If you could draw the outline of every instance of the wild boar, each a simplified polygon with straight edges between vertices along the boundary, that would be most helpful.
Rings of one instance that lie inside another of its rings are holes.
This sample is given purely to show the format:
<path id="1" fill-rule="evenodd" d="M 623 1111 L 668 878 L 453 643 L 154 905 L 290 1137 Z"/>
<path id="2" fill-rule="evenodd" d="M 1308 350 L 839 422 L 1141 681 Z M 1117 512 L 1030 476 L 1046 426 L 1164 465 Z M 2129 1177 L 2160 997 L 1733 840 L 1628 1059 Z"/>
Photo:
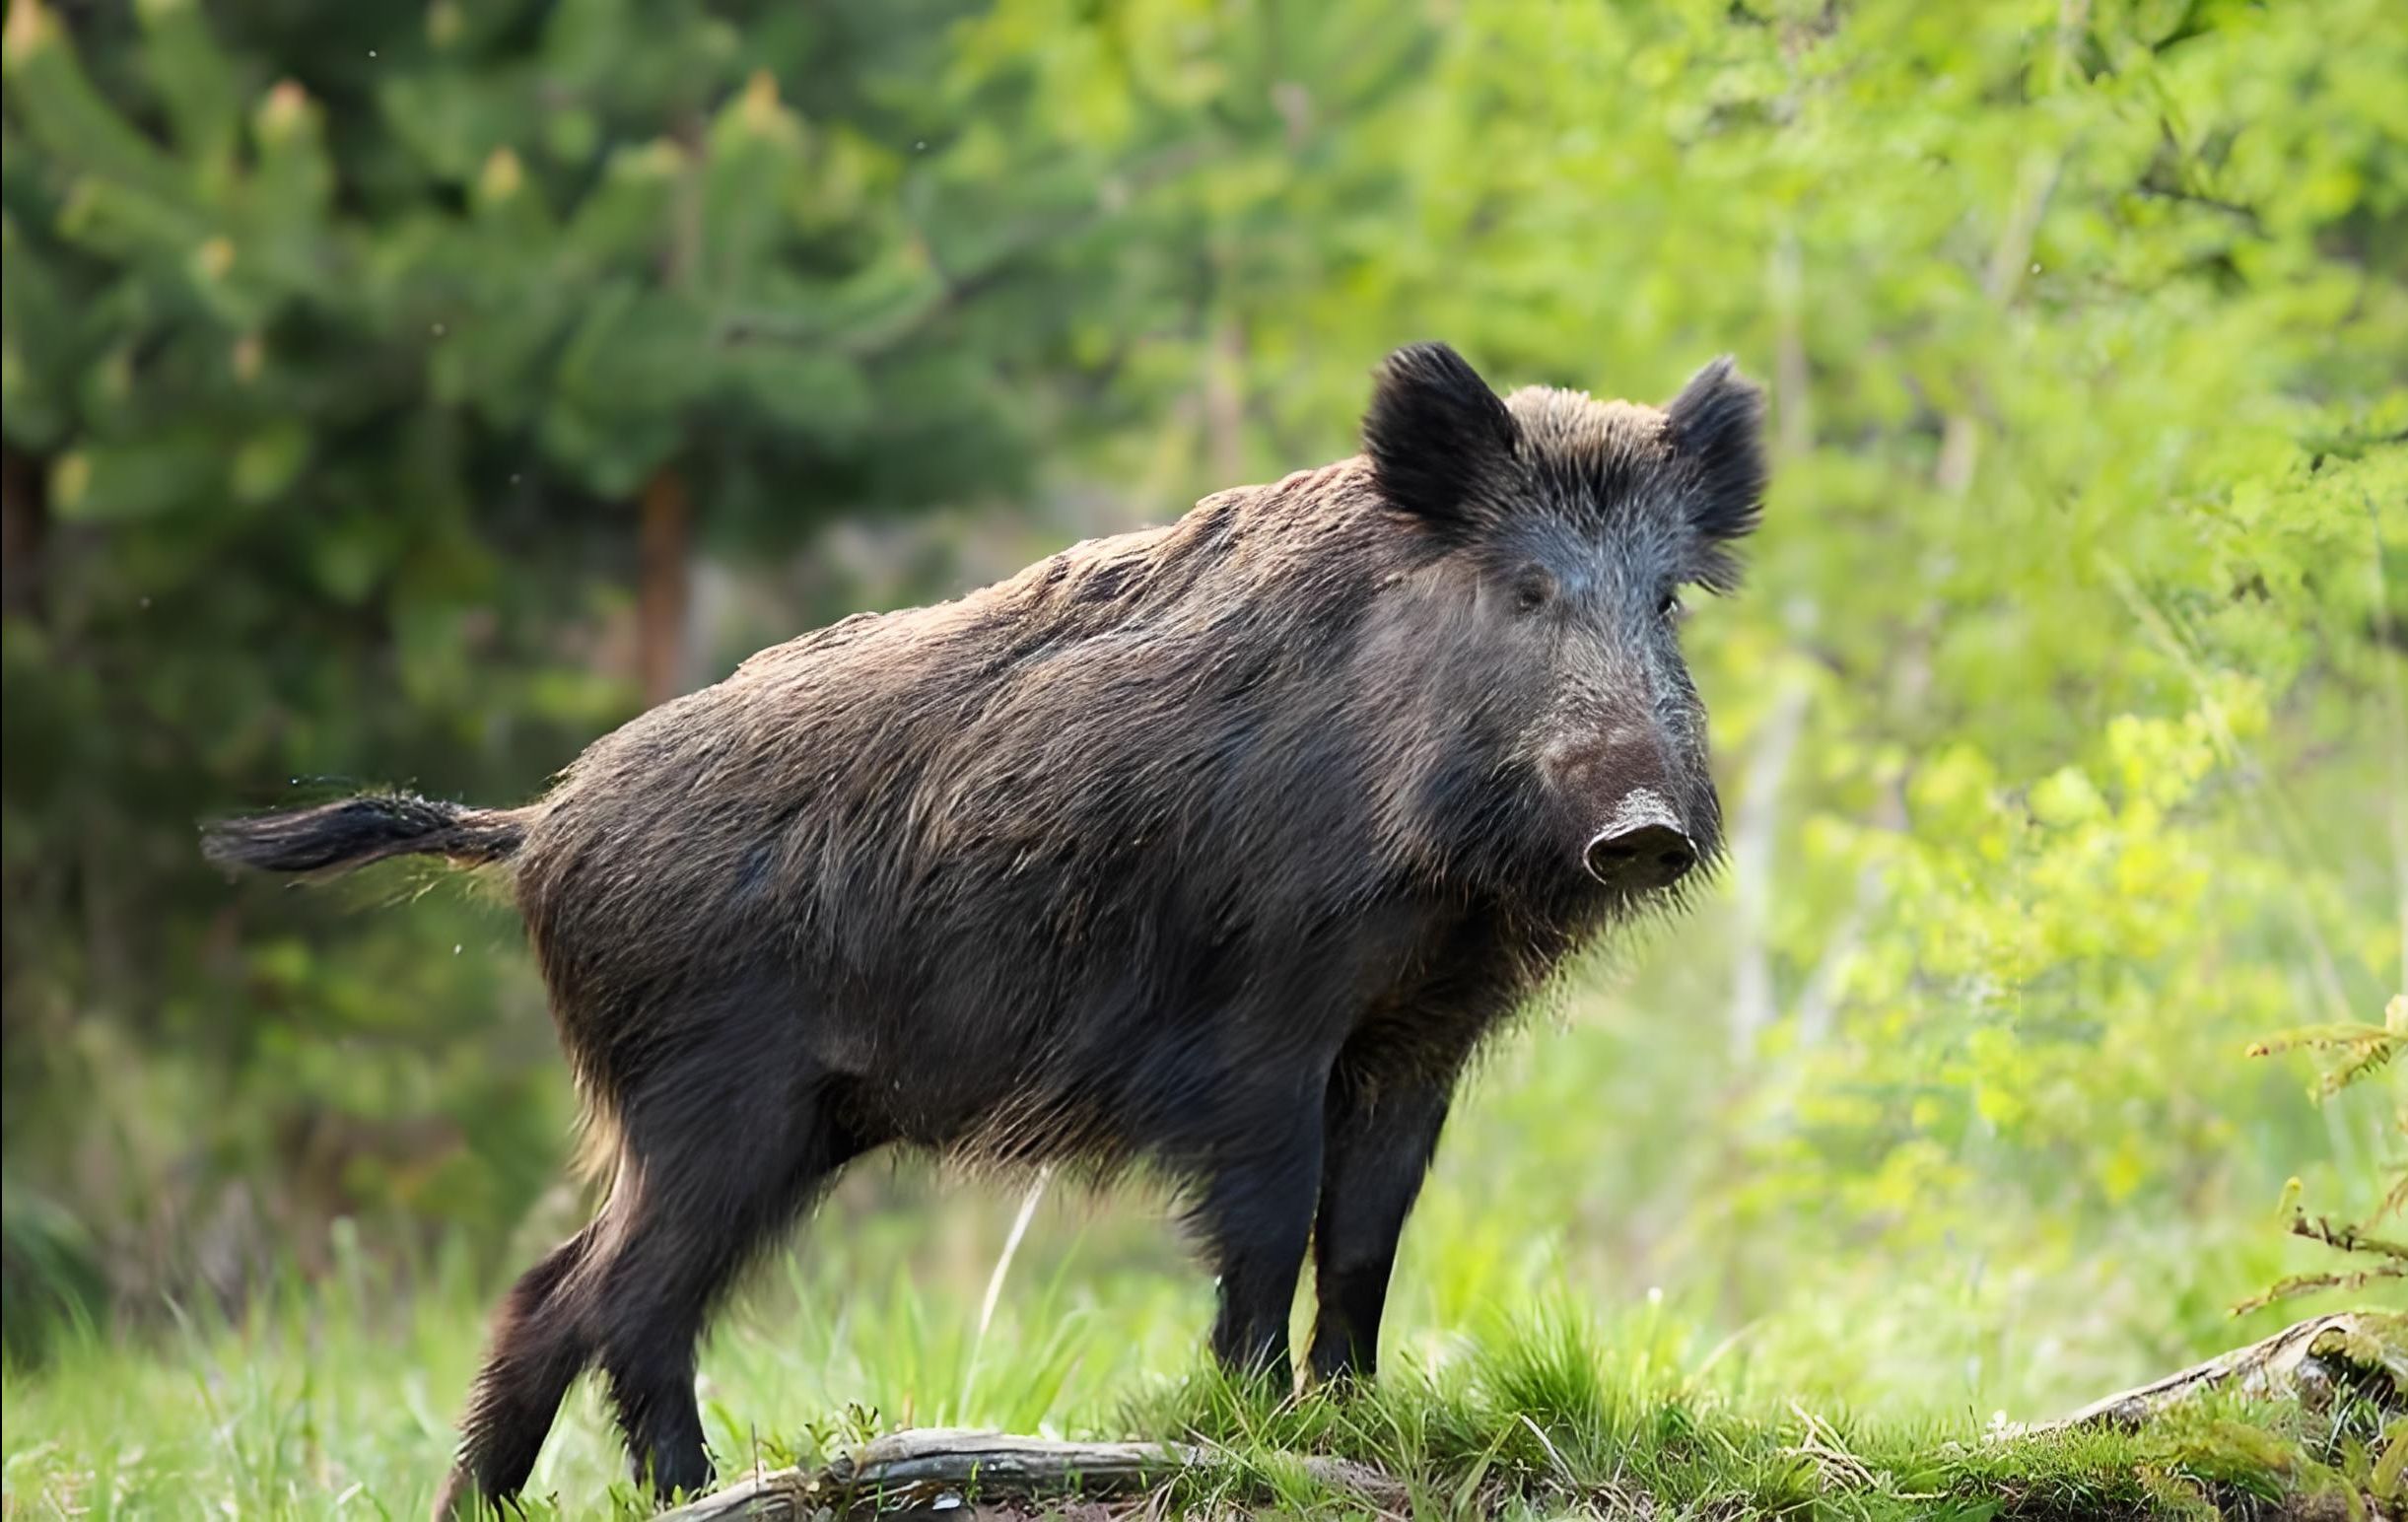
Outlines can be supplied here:
<path id="1" fill-rule="evenodd" d="M 1764 487 L 1760 392 L 1717 360 L 1661 409 L 1541 387 L 1499 398 L 1453 349 L 1429 343 L 1394 353 L 1379 371 L 1358 457 L 1207 498 L 1171 526 L 1079 544 L 953 603 L 846 620 L 750 657 L 722 682 L 656 708 L 594 743 L 532 804 L 493 811 L 390 793 L 219 823 L 206 847 L 221 864 L 313 873 L 409 853 L 497 865 L 515 888 L 583 1097 L 612 1161 L 599 1214 L 521 1278 L 503 1303 L 441 1509 L 520 1489 L 572 1380 L 600 1368 L 639 1473 L 665 1494 L 712 1478 L 694 1393 L 697 1339 L 740 1268 L 791 1226 L 849 1160 L 908 1145 L 1001 1164 L 1145 1162 L 1183 1184 L 1220 1297 L 1210 1349 L 1237 1370 L 1286 1371 L 1288 1312 L 1309 1248 L 1320 1301 L 1308 1374 L 1322 1382 L 1370 1373 L 1393 1258 L 1467 1059 L 1572 950 L 1615 921 L 1673 905 L 1721 842 L 1703 712 L 1678 643 L 1681 588 L 1730 588 Z"/>

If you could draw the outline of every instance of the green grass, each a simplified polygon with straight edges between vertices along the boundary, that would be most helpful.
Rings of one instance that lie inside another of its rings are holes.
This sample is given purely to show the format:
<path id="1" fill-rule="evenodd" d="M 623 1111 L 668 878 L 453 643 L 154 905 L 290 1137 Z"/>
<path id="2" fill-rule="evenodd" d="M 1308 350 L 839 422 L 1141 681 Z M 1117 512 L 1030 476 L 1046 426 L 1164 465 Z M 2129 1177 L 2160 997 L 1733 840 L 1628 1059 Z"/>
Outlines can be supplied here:
<path id="1" fill-rule="evenodd" d="M 1805 1369 L 1744 1354 L 1743 1342 L 1711 1341 L 1652 1296 L 1603 1318 L 1561 1302 L 1436 1339 L 1397 1339 L 1378 1386 L 1344 1398 L 1280 1399 L 1232 1387 L 1193 1362 L 1209 1296 L 1203 1284 L 1126 1264 L 1072 1233 L 1070 1249 L 1038 1273 L 1018 1264 L 989 1316 L 984 1294 L 921 1289 L 906 1259 L 883 1280 L 870 1273 L 878 1247 L 843 1244 L 776 1266 L 707 1352 L 703 1381 L 706 1421 L 724 1471 L 813 1460 L 878 1429 L 961 1422 L 1062 1436 L 1183 1438 L 1228 1449 L 1233 1463 L 1165 1496 L 1185 1510 L 1362 1514 L 1362 1504 L 1317 1486 L 1295 1459 L 1319 1454 L 1365 1462 L 1409 1486 L 1414 1516 L 1942 1517 L 2347 1516 L 2383 1441 L 2363 1414 L 2313 1419 L 2269 1409 L 2214 1405 L 2149 1431 L 1993 1445 L 1974 1411 L 1858 1414 L 1813 1389 Z M 429 1503 L 451 1442 L 448 1420 L 475 1359 L 482 1298 L 456 1256 L 428 1269 L 406 1296 L 353 1259 L 314 1288 L 266 1295 L 238 1321 L 187 1311 L 148 1337 L 77 1335 L 40 1366 L 6 1373 L 5 1509 L 15 1516 L 419 1516 Z M 536 1515 L 642 1514 L 608 1424 L 590 1389 L 575 1396 L 535 1475 Z"/>
<path id="2" fill-rule="evenodd" d="M 1241 1459 L 1234 1473 L 1187 1488 L 1181 1499 L 1342 1511 L 1345 1502 L 1299 1471 L 1294 1455 L 1326 1455 L 1365 1464 L 1407 1483 L 1416 1516 L 1533 1515 L 2110 1519 L 2169 1516 L 2350 1516 L 2386 1445 L 2408 1449 L 2408 1424 L 2359 1403 L 2310 1418 L 2297 1408 L 2211 1399 L 2135 1432 L 2090 1430 L 2002 1440 L 1967 1418 L 1870 1420 L 1682 1373 L 1575 1315 L 1556 1314 L 1511 1331 L 1442 1371 L 1409 1371 L 1351 1399 L 1272 1402 L 1201 1377 L 1143 1408 L 1138 1429 L 1222 1445 Z"/>

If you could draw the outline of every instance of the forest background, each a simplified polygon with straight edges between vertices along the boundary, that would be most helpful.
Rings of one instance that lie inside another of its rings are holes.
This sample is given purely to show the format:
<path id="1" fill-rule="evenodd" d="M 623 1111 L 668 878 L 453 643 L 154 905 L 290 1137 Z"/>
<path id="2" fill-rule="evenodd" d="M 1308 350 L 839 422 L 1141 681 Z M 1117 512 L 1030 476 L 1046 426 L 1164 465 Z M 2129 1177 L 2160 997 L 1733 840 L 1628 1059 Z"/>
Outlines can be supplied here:
<path id="1" fill-rule="evenodd" d="M 133 1486 L 300 1443 L 340 1477 L 439 1467 L 485 1295 L 576 1219 L 568 1082 L 516 923 L 487 897 L 396 868 L 341 890 L 231 886 L 194 850 L 199 817 L 350 783 L 507 803 L 648 703 L 714 679 L 758 646 L 860 609 L 946 596 L 1071 540 L 1173 517 L 1208 491 L 1347 454 L 1371 370 L 1389 348 L 1425 336 L 1461 347 L 1500 385 L 1543 381 L 1658 400 L 1732 351 L 1768 384 L 1774 486 L 1744 592 L 1696 608 L 1684 637 L 1712 715 L 1734 859 L 1703 912 L 1587 964 L 1483 1067 L 1407 1239 L 1391 1357 L 1441 1363 L 1497 1318 L 1571 1303 L 1677 1350 L 1870 1410 L 2022 1415 L 2064 1405 L 2270 1329 L 2301 1306 L 2228 1309 L 2283 1274 L 2322 1265 L 2279 1227 L 2284 1190 L 2355 1219 L 2374 1207 L 2401 1143 L 2399 1085 L 2380 1081 L 2318 1104 L 2307 1066 L 2250 1059 L 2250 1041 L 2286 1027 L 2375 1019 L 2408 980 L 2408 27 L 2384 0 L 1852 4 L 685 3 L 685 0 L 11 1 L 4 37 L 6 1463 L 12 1496 Z M 1191 1362 L 1209 1288 L 1161 1226 L 1162 1201 L 1041 1190 L 1034 1226 L 994 1291 L 1022 1184 L 946 1183 L 912 1165 L 861 1170 L 705 1359 L 717 1420 L 797 1420 L 854 1403 L 892 1418 L 1076 1422 Z M 294 1419 L 239 1439 L 197 1418 L 130 1460 L 95 1455 L 72 1414 L 225 1397 L 226 1380 Z M 409 1395 L 383 1427 L 325 1458 L 320 1433 L 369 1402 L 312 1372 L 337 1360 Z M 538 1484 L 615 1463 L 584 1410 Z"/>

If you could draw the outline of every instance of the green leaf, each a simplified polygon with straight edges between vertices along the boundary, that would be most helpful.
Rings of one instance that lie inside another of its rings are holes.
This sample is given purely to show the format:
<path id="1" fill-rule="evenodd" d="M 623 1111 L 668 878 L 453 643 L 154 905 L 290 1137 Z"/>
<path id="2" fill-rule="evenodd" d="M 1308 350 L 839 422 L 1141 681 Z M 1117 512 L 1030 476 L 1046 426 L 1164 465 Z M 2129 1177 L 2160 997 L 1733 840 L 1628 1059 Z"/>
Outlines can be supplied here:
<path id="1" fill-rule="evenodd" d="M 272 424 L 241 443 L 232 456 L 229 485 L 237 500 L 253 505 L 269 501 L 287 491 L 308 463 L 311 444 L 310 432 L 297 422 L 288 420 Z"/>
<path id="2" fill-rule="evenodd" d="M 222 446 L 205 425 L 187 425 L 181 428 L 120 441 L 95 442 L 58 457 L 51 468 L 50 505 L 61 520 L 72 522 L 114 523 L 149 518 L 193 505 L 207 496 L 220 476 L 217 466 Z"/>
<path id="3" fill-rule="evenodd" d="M 140 0 L 135 8 L 145 30 L 141 52 L 144 68 L 168 108 L 175 147 L 203 186 L 224 186 L 234 172 L 234 157 L 241 130 L 241 98 L 234 64 L 218 42 L 197 0 Z"/>

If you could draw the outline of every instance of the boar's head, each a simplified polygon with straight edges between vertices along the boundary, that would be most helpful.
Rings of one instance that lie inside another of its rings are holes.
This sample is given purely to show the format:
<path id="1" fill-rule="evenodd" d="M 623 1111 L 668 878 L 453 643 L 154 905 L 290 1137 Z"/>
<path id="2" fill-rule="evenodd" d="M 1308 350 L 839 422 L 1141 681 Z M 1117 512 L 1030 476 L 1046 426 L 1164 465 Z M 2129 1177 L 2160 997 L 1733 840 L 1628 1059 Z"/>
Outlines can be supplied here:
<path id="1" fill-rule="evenodd" d="M 1500 398 L 1452 348 L 1427 343 L 1398 351 L 1383 365 L 1364 427 L 1366 453 L 1386 508 L 1427 546 L 1411 573 L 1396 578 L 1365 653 L 1382 652 L 1385 694 L 1409 733 L 1414 833 L 1450 868 L 1612 906 L 1657 901 L 1720 851 L 1720 810 L 1707 764 L 1705 716 L 1679 642 L 1685 587 L 1724 592 L 1737 583 L 1734 542 L 1756 525 L 1764 480 L 1760 391 L 1717 359 L 1661 409 L 1537 386 Z"/>

